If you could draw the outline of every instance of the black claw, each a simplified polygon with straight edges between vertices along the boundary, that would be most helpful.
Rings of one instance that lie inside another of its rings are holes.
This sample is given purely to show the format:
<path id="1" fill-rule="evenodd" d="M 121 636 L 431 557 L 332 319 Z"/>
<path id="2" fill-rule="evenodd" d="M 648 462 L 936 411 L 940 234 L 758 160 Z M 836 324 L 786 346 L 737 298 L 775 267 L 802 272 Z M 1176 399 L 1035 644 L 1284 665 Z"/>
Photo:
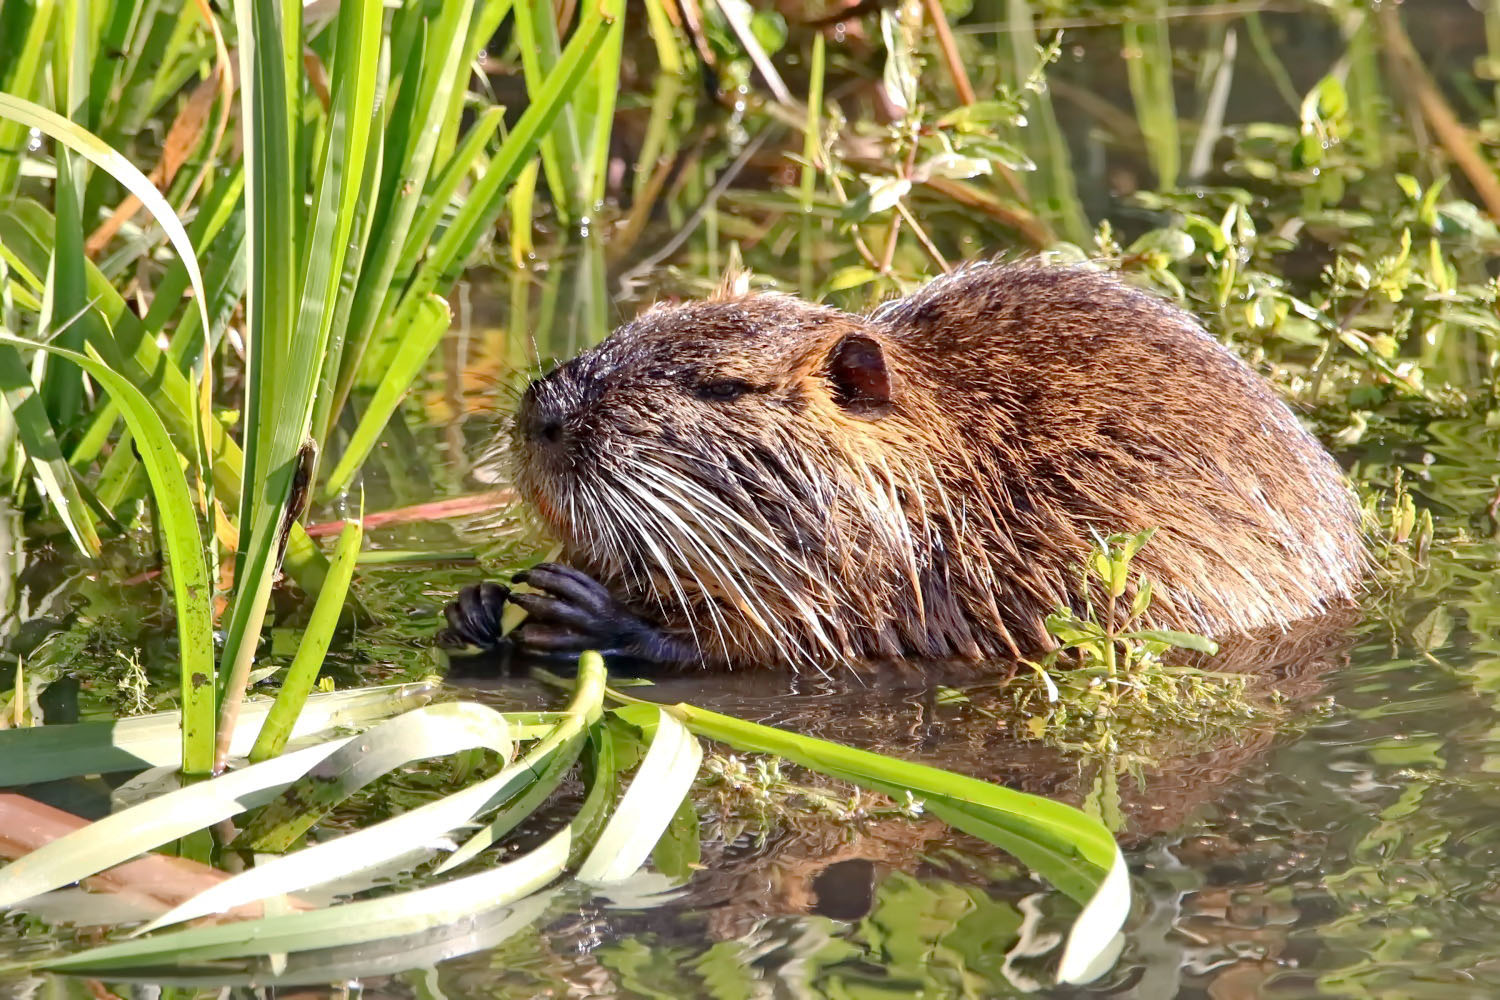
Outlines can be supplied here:
<path id="1" fill-rule="evenodd" d="M 488 649 L 496 649 L 502 645 L 502 617 L 509 590 L 491 581 L 463 588 L 455 600 L 445 607 L 444 615 L 449 627 L 441 637 L 446 643 L 460 645 L 466 644 Z"/>
<path id="2" fill-rule="evenodd" d="M 524 582 L 555 597 L 576 605 L 597 617 L 608 617 L 619 613 L 619 608 L 609 591 L 591 577 L 573 568 L 554 563 L 542 563 L 517 576 L 517 582 Z"/>
<path id="3" fill-rule="evenodd" d="M 562 626 L 587 632 L 597 624 L 598 618 L 589 611 L 562 600 L 542 594 L 532 594 L 512 593 L 509 600 L 527 611 L 527 622 Z"/>

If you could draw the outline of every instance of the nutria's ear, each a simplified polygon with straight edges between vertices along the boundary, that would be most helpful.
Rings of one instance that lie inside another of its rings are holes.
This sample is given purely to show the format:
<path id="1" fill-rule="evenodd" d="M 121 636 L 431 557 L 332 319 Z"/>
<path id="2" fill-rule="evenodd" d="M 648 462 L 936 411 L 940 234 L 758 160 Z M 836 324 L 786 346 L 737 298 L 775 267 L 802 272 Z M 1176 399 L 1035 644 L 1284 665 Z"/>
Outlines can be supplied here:
<path id="1" fill-rule="evenodd" d="M 849 334 L 840 339 L 829 354 L 827 363 L 828 377 L 832 385 L 834 401 L 844 409 L 859 416 L 873 418 L 884 416 L 890 411 L 892 403 L 892 387 L 883 349 L 874 338 L 861 334 Z"/>

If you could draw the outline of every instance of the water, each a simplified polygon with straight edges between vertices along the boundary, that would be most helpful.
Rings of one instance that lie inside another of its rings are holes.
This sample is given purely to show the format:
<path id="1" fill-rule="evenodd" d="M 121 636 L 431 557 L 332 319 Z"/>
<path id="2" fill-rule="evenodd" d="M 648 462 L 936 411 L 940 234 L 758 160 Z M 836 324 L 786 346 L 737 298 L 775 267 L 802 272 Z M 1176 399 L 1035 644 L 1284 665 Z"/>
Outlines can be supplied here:
<path id="1" fill-rule="evenodd" d="M 1125 774 L 1018 740 L 969 706 L 939 704 L 925 691 L 874 686 L 834 687 L 772 676 L 687 678 L 664 683 L 658 694 L 930 762 L 1077 802 L 1087 799 L 1120 818 L 1137 900 L 1118 964 L 1095 984 L 1047 994 L 1129 997 L 1489 997 L 1500 994 L 1500 811 L 1494 791 L 1500 768 L 1500 658 L 1497 653 L 1493 526 L 1486 511 L 1500 477 L 1500 432 L 1477 418 L 1444 417 L 1363 444 L 1349 464 L 1361 476 L 1400 462 L 1421 505 L 1437 512 L 1444 536 L 1397 598 L 1371 597 L 1370 613 L 1348 641 L 1336 631 L 1267 665 L 1288 704 L 1251 725 L 1182 742 L 1122 734 L 1122 745 L 1158 758 Z M 506 910 L 392 947 L 297 955 L 282 975 L 301 982 L 358 979 L 367 996 L 924 997 L 1019 995 L 1045 982 L 1074 907 L 1021 873 L 1002 853 L 953 834 L 935 820 L 877 817 L 854 822 L 811 809 L 759 841 L 756 822 L 731 843 L 709 840 L 701 873 L 680 889 L 648 874 L 607 897 L 564 888 L 519 915 Z M 341 666 L 372 680 L 371 662 L 406 665 L 391 676 L 409 675 L 442 598 L 476 570 L 457 566 L 373 572 L 362 593 L 381 607 L 406 605 L 411 616 L 376 630 L 341 655 Z M 380 531 L 379 544 L 459 548 L 489 531 L 423 525 Z M 548 697 L 530 681 L 475 681 L 466 692 L 504 708 L 543 703 Z M 1391 618 L 1405 636 L 1441 603 L 1456 624 L 1428 656 L 1392 633 Z M 239 974 L 161 971 L 159 980 L 192 984 L 236 982 Z M 710 792 L 706 830 L 731 829 L 745 817 L 717 811 Z M 25 918 L 12 916 L 1 926 L 20 954 Z M 46 988 L 82 997 L 87 983 L 55 978 Z M 521 564 L 529 556 L 502 546 L 499 558 Z M 138 988 L 115 986 L 119 995 L 147 996 Z"/>

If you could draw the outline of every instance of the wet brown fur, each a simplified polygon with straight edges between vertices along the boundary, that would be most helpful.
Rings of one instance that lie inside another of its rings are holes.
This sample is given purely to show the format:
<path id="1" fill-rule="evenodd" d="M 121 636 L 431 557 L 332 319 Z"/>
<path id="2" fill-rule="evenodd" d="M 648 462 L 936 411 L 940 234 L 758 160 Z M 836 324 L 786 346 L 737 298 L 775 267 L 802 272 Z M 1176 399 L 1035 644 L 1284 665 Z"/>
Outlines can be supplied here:
<path id="1" fill-rule="evenodd" d="M 1158 585 L 1150 623 L 1218 636 L 1301 620 L 1354 598 L 1364 564 L 1357 509 L 1336 465 L 1262 379 L 1207 335 L 1189 313 L 1095 270 L 1060 265 L 983 263 L 970 266 L 862 317 L 772 294 L 743 296 L 652 309 L 531 388 L 566 402 L 567 452 L 543 454 L 518 433 L 516 483 L 564 542 L 564 560 L 595 576 L 635 611 L 696 642 L 708 663 L 729 666 L 815 666 L 888 657 L 1007 659 L 1048 647 L 1043 618 L 1061 604 L 1082 605 L 1078 569 L 1095 536 L 1160 528 L 1134 564 Z M 831 355 L 851 335 L 877 343 L 890 379 L 888 405 L 847 405 L 830 380 Z M 727 380 L 746 382 L 751 390 L 729 401 L 705 397 L 705 388 Z"/>

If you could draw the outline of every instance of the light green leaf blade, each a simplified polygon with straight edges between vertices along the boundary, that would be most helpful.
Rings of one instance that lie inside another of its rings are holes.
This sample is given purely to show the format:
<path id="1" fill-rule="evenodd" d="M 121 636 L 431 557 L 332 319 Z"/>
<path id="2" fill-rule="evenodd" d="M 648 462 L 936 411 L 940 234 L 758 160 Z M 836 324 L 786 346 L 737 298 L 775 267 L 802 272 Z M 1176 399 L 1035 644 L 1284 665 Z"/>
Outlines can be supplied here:
<path id="1" fill-rule="evenodd" d="M 563 872 L 571 841 L 570 829 L 565 827 L 538 848 L 514 860 L 484 872 L 425 888 L 313 911 L 209 927 L 196 928 L 97 948 L 46 962 L 46 967 L 66 971 L 192 962 L 266 954 L 290 953 L 372 941 L 452 923 L 481 912 L 518 901 L 545 886 Z"/>
<path id="2" fill-rule="evenodd" d="M 611 23 L 593 9 L 573 35 L 557 63 L 533 95 L 527 107 L 448 226 L 427 255 L 407 290 L 397 316 L 407 307 L 405 303 L 419 300 L 457 278 L 480 241 L 491 231 L 513 181 L 536 150 L 542 137 L 549 134 L 607 39 Z"/>
<path id="3" fill-rule="evenodd" d="M 466 841 L 435 870 L 441 874 L 461 865 L 495 843 L 522 823 L 552 794 L 578 759 L 586 737 L 581 729 L 572 732 L 562 743 L 533 750 L 516 769 L 524 780 L 508 795 L 503 808 L 491 821 Z"/>
<path id="4" fill-rule="evenodd" d="M 459 0 L 445 0 L 436 16 L 423 23 L 425 48 L 415 47 L 403 68 L 400 85 L 385 124 L 379 196 L 375 200 L 377 214 L 366 247 L 366 257 L 359 271 L 359 284 L 342 329 L 333 331 L 334 341 L 343 344 L 338 361 L 330 397 L 326 426 L 332 427 L 353 385 L 365 353 L 396 297 L 391 292 L 395 269 L 429 175 L 440 128 L 434 127 L 460 75 L 469 72 L 463 54 L 473 4 Z"/>
<path id="5" fill-rule="evenodd" d="M 273 799 L 278 792 L 349 741 L 351 737 L 311 747 L 173 791 L 107 817 L 50 842 L 0 869 L 0 909 L 39 894 L 75 882 L 168 842 Z"/>
<path id="6" fill-rule="evenodd" d="M 701 745 L 679 720 L 663 710 L 659 709 L 650 746 L 635 776 L 590 853 L 579 867 L 577 878 L 587 884 L 604 885 L 623 880 L 640 868 L 672 821 L 698 772 L 702 757 Z"/>
<path id="7" fill-rule="evenodd" d="M 78 365 L 99 381 L 117 402 L 135 439 L 156 496 L 159 525 L 171 573 L 180 646 L 181 701 L 184 723 L 182 735 L 184 771 L 207 774 L 211 768 L 214 733 L 214 644 L 211 605 L 212 589 L 204 557 L 204 550 L 190 489 L 179 462 L 178 454 L 157 414 L 140 390 L 97 359 L 55 347 L 0 334 L 0 344 L 45 350 Z"/>
<path id="8" fill-rule="evenodd" d="M 41 106 L 10 94 L 0 93 L 0 115 L 37 129 L 81 155 L 108 173 L 139 199 L 161 226 L 188 269 L 204 329 L 210 329 L 205 304 L 207 300 L 194 249 L 179 218 L 155 185 L 120 153 L 92 133 Z"/>
<path id="9" fill-rule="evenodd" d="M 1111 946 L 1129 914 L 1131 903 L 1128 869 L 1122 854 L 1117 849 L 1114 862 L 1105 878 L 1078 916 L 1069 931 L 1058 970 L 1059 982 L 1080 983 L 1091 981 L 1104 971 L 1099 960 L 1111 953 Z"/>
<path id="10" fill-rule="evenodd" d="M 597 703 L 602 697 L 602 681 L 580 670 L 580 681 L 572 704 L 549 734 L 527 756 L 490 777 L 467 788 L 365 828 L 267 862 L 212 889 L 217 906 L 224 908 L 325 883 L 372 867 L 423 846 L 511 798 L 534 780 L 541 761 L 587 722 L 591 704 L 597 718 Z M 469 704 L 467 711 L 489 714 L 503 721 L 503 716 L 483 706 Z M 374 745 L 376 738 L 373 732 L 360 738 L 362 744 Z"/>
<path id="11" fill-rule="evenodd" d="M 513 736 L 505 716 L 469 703 L 450 703 L 412 712 L 373 731 L 365 738 L 337 752 L 260 813 L 246 827 L 238 840 L 258 851 L 282 852 L 337 803 L 381 776 L 414 761 L 442 756 L 477 747 L 491 750 L 508 763 L 514 752 Z"/>
<path id="12" fill-rule="evenodd" d="M 587 729 L 601 716 L 605 674 L 602 658 L 596 653 L 586 652 L 580 659 L 573 698 L 555 727 L 512 768 L 518 777 L 515 783 L 496 793 L 491 804 L 499 804 L 525 788 L 525 794 L 466 842 L 436 869 L 440 874 L 465 862 L 511 829 L 524 815 L 522 811 L 528 802 L 538 802 L 556 786 L 563 774 L 578 758 Z"/>
<path id="13" fill-rule="evenodd" d="M 64 459 L 51 422 L 45 410 L 42 397 L 34 392 L 30 374 L 18 351 L 13 346 L 0 347 L 0 391 L 4 392 L 5 404 L 15 422 L 21 444 L 39 482 L 75 544 L 84 555 L 91 558 L 99 554 L 101 546 L 91 511 L 87 508 L 68 464 Z M 8 332 L 0 324 L 0 333 Z"/>
<path id="14" fill-rule="evenodd" d="M 1112 869 L 1117 848 L 1112 836 L 1098 821 L 1071 806 L 924 765 L 904 761 L 724 716 L 688 705 L 675 705 L 670 709 L 695 733 L 741 749 L 773 753 L 817 771 L 901 797 L 906 791 L 925 801 L 930 809 L 961 828 L 999 844 L 1070 895 L 1085 903 Z"/>
<path id="15" fill-rule="evenodd" d="M 6 762 L 0 773 L 0 789 L 87 775 L 181 765 L 181 712 L 164 712 L 111 721 L 0 730 L 0 759 Z M 308 699 L 290 734 L 295 741 L 339 728 L 364 729 L 372 723 L 425 704 L 438 689 L 436 683 L 422 682 L 364 689 L 314 694 Z M 231 756 L 247 755 L 274 703 L 263 697 L 245 703 L 231 745 Z"/>
<path id="16" fill-rule="evenodd" d="M 437 294 L 413 301 L 413 308 L 401 310 L 396 319 L 400 333 L 395 355 L 385 367 L 381 380 L 336 466 L 329 476 L 324 495 L 335 496 L 346 488 L 377 442 L 384 427 L 448 328 L 451 316 L 447 302 Z"/>
<path id="17" fill-rule="evenodd" d="M 268 759 L 280 753 L 307 700 L 323 663 L 340 618 L 363 538 L 363 522 L 358 519 L 350 519 L 345 525 L 336 544 L 328 575 L 317 597 L 314 608 L 292 663 L 288 667 L 274 706 L 259 734 L 250 756 L 253 761 Z"/>
<path id="18" fill-rule="evenodd" d="M 138 933 L 212 913 L 224 912 L 242 904 L 323 883 L 374 866 L 419 847 L 469 818 L 487 802 L 495 785 L 504 783 L 513 766 L 495 777 L 375 825 L 263 863 L 205 890 L 142 927 Z M 511 749 L 509 726 L 503 715 L 476 703 L 450 703 L 417 710 L 390 721 L 343 745 L 307 774 L 299 799 L 305 799 L 311 789 L 323 786 L 311 808 L 321 811 L 386 772 L 410 762 L 476 747 L 487 747 L 507 756 Z M 291 832 L 273 824 L 272 834 Z"/>
<path id="19" fill-rule="evenodd" d="M 1128 640 L 1155 641 L 1212 655 L 1217 653 L 1219 646 L 1214 640 L 1198 634 L 1165 629 L 1135 631 L 1123 634 L 1120 638 Z"/>
<path id="20" fill-rule="evenodd" d="M 246 686 L 272 586 L 278 534 L 295 473 L 295 457 L 303 444 L 301 413 L 282 413 L 281 381 L 299 382 L 288 369 L 302 275 L 288 272 L 286 256 L 298 261 L 298 215 L 303 201 L 293 157 L 300 118 L 294 120 L 295 91 L 288 87 L 281 3 L 238 0 L 233 6 L 237 30 L 243 127 L 248 278 L 246 302 L 243 482 L 237 515 L 238 543 L 234 592 L 226 617 L 217 693 L 221 710 L 221 739 L 216 755 L 221 761 L 227 754 L 226 736 Z"/>
<path id="21" fill-rule="evenodd" d="M 410 273 L 415 267 L 430 238 L 451 206 L 462 182 L 469 176 L 481 158 L 486 144 L 503 122 L 504 108 L 492 107 L 479 116 L 467 131 L 463 140 L 443 168 L 432 189 L 424 195 L 419 210 L 408 231 L 405 246 L 395 268 L 397 274 Z"/>

